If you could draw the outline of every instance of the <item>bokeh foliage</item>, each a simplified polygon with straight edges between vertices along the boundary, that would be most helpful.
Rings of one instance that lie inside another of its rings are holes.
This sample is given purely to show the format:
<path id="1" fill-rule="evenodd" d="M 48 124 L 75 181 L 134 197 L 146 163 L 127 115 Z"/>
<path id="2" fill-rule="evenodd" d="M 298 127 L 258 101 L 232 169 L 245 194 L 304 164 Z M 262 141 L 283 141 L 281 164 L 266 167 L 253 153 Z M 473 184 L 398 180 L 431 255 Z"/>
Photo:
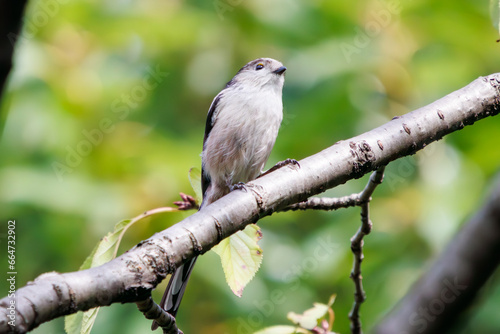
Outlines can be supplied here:
<path id="1" fill-rule="evenodd" d="M 30 2 L 15 54 L 15 65 L 2 105 L 0 179 L 1 220 L 17 219 L 18 287 L 46 271 L 76 271 L 98 240 L 119 221 L 176 200 L 178 192 L 190 192 L 188 169 L 199 165 L 206 113 L 213 97 L 244 63 L 261 56 L 280 59 L 288 68 L 284 92 L 284 121 L 269 164 L 289 157 L 301 159 L 335 143 L 381 125 L 395 116 L 427 104 L 463 86 L 478 77 L 499 71 L 498 33 L 490 23 L 488 2 L 467 0 L 359 1 L 240 0 L 228 1 L 35 0 Z M 361 311 L 365 328 L 370 329 L 405 293 L 450 240 L 463 222 L 480 206 L 500 162 L 500 117 L 486 119 L 431 145 L 417 155 L 394 162 L 387 169 L 386 183 L 376 190 L 372 204 L 373 233 L 365 240 L 364 283 L 368 298 Z M 331 213 L 313 212 L 275 214 L 262 220 L 264 260 L 260 271 L 239 299 L 226 286 L 217 255 L 209 253 L 199 259 L 177 320 L 186 333 L 249 333 L 270 325 L 285 323 L 287 311 L 303 312 L 315 301 L 324 302 L 336 292 L 334 332 L 349 333 L 347 315 L 353 299 L 353 286 L 349 278 L 351 263 L 349 240 L 359 225 L 358 208 Z M 498 273 L 488 284 L 469 317 L 459 318 L 456 332 L 492 333 L 498 331 L 500 294 Z M 147 332 L 150 325 L 132 305 L 114 305 L 100 311 L 94 333 L 126 333 Z M 122 251 L 190 214 L 177 212 L 138 224 L 126 235 Z M 367 177 L 326 192 L 336 197 L 361 190 Z M 39 327 L 34 333 L 63 333 L 61 319 Z M 68 166 L 57 174 L 53 163 Z"/>

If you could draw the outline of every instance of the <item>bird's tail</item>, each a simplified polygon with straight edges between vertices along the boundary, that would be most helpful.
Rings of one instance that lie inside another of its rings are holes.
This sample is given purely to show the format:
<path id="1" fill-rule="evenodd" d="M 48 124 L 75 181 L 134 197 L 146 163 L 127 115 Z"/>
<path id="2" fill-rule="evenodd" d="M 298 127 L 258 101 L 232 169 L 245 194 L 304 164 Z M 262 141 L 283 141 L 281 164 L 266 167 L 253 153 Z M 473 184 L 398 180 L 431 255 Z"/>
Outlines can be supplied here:
<path id="1" fill-rule="evenodd" d="M 160 303 L 160 305 L 163 309 L 174 317 L 175 317 L 179 307 L 190 276 L 192 270 L 196 261 L 197 257 L 192 258 L 192 259 L 178 267 L 173 274 L 170 280 Z M 159 327 L 156 322 L 153 322 L 151 329 L 154 330 Z"/>
<path id="2" fill-rule="evenodd" d="M 174 317 L 175 317 L 179 307 L 190 276 L 197 258 L 197 255 L 187 262 L 178 267 L 172 275 L 164 294 L 160 303 L 160 307 Z M 199 209 L 200 210 L 211 202 L 207 196 L 203 196 L 203 199 Z M 159 326 L 155 320 L 150 328 L 155 331 Z"/>

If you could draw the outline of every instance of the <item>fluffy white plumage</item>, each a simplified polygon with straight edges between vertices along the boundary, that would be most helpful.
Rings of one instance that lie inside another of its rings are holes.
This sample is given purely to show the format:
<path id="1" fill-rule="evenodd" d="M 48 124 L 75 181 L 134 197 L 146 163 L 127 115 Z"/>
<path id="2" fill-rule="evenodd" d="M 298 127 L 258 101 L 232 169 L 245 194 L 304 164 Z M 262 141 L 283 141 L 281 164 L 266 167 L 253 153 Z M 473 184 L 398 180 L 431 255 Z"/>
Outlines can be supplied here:
<path id="1" fill-rule="evenodd" d="M 281 62 L 268 58 L 260 58 L 245 65 L 227 85 L 225 89 L 217 95 L 212 103 L 207 120 L 207 128 L 202 156 L 202 165 L 204 181 L 204 195 L 203 206 L 211 203 L 229 192 L 231 186 L 239 182 L 247 182 L 256 178 L 261 172 L 267 160 L 274 145 L 282 119 L 282 90 L 284 82 L 284 73 L 286 69 Z"/>
<path id="2" fill-rule="evenodd" d="M 260 58 L 247 63 L 214 99 L 208 113 L 202 155 L 202 180 L 203 200 L 201 207 L 208 205 L 231 191 L 231 186 L 240 182 L 248 182 L 258 177 L 268 159 L 275 142 L 282 119 L 282 90 L 284 83 L 284 73 L 286 69 L 281 62 L 270 58 Z M 170 281 L 160 304 L 162 308 L 175 317 L 187 284 L 192 269 L 196 261 L 195 257 L 177 268 Z M 152 330 L 159 326 L 153 321 Z"/>

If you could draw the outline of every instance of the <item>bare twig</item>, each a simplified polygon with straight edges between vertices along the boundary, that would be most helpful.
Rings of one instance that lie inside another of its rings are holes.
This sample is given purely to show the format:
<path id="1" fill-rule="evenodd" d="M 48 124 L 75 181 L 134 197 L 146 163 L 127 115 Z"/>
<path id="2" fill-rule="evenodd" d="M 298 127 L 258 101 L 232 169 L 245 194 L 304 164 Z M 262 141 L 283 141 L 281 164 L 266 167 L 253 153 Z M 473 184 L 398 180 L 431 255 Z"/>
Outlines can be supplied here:
<path id="1" fill-rule="evenodd" d="M 357 206 L 359 206 L 370 201 L 370 197 L 376 187 L 382 180 L 378 181 L 378 177 L 383 177 L 383 171 L 381 174 L 377 174 L 377 179 L 370 178 L 370 181 L 362 192 L 338 198 L 320 197 L 312 197 L 305 201 L 290 205 L 280 211 L 310 210 L 310 209 L 317 210 L 323 210 L 328 211 Z"/>
<path id="2" fill-rule="evenodd" d="M 359 311 L 361 305 L 365 300 L 366 296 L 362 286 L 361 263 L 364 257 L 362 251 L 364 236 L 371 232 L 372 224 L 369 218 L 369 203 L 371 200 L 371 196 L 378 185 L 382 183 L 385 167 L 383 166 L 371 175 L 367 184 L 362 192 L 339 198 L 313 197 L 306 201 L 291 205 L 281 211 L 314 209 L 317 210 L 333 210 L 355 206 L 361 206 L 361 226 L 351 240 L 351 249 L 354 255 L 353 266 L 350 277 L 354 281 L 355 287 L 355 297 L 353 307 L 349 315 L 351 322 L 351 332 L 354 334 L 362 333 Z"/>
<path id="3" fill-rule="evenodd" d="M 351 249 L 354 255 L 353 266 L 350 277 L 353 281 L 355 286 L 354 301 L 349 317 L 351 321 L 351 333 L 356 334 L 362 333 L 361 322 L 359 314 L 359 310 L 362 303 L 365 301 L 366 297 L 362 284 L 361 267 L 361 263 L 364 257 L 362 250 L 364 236 L 370 234 L 372 227 L 372 223 L 369 217 L 369 202 L 374 190 L 382 181 L 385 167 L 381 167 L 371 175 L 368 183 L 364 190 L 359 195 L 359 200 L 361 203 L 361 226 L 351 240 Z"/>
<path id="4" fill-rule="evenodd" d="M 307 210 L 311 209 L 316 210 L 324 210 L 328 211 L 357 206 L 360 204 L 360 194 L 354 194 L 338 198 L 320 197 L 312 197 L 305 201 L 290 205 L 282 210 L 280 211 L 286 211 Z"/>
<path id="5" fill-rule="evenodd" d="M 167 312 L 162 309 L 158 304 L 156 304 L 150 296 L 146 299 L 142 301 L 136 302 L 138 308 L 144 315 L 147 319 L 154 320 L 162 329 L 164 334 L 183 334 L 183 332 L 177 327 L 175 318 Z"/>

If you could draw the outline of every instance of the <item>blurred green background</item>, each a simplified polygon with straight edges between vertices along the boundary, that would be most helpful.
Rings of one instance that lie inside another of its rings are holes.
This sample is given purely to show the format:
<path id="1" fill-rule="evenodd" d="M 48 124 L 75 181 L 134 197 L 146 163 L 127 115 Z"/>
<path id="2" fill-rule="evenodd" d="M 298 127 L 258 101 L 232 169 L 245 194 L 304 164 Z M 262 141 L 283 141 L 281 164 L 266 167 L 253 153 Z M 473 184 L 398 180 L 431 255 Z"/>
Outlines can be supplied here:
<path id="1" fill-rule="evenodd" d="M 301 159 L 342 140 L 358 135 L 460 88 L 479 77 L 500 71 L 498 34 L 491 23 L 488 2 L 468 0 L 358 1 L 253 0 L 177 1 L 90 0 L 86 1 L 42 0 L 30 2 L 15 56 L 15 66 L 1 104 L 0 193 L 2 227 L 8 218 L 17 220 L 17 253 L 18 287 L 47 271 L 76 271 L 96 243 L 120 220 L 133 217 L 146 210 L 171 204 L 181 192 L 192 193 L 187 170 L 199 166 L 206 113 L 212 100 L 242 65 L 258 57 L 275 57 L 288 67 L 283 95 L 284 121 L 268 166 L 286 158 Z M 434 260 L 464 222 L 479 208 L 500 165 L 500 117 L 496 116 L 456 132 L 414 156 L 389 164 L 385 183 L 377 189 L 371 206 L 374 231 L 365 239 L 365 260 L 362 267 L 367 300 L 361 309 L 364 328 L 369 330 L 405 293 Z M 262 268 L 239 299 L 226 286 L 218 257 L 211 251 L 199 259 L 177 320 L 185 333 L 250 333 L 269 325 L 287 324 L 287 311 L 301 312 L 336 292 L 334 332 L 349 333 L 348 313 L 353 299 L 353 285 L 349 278 L 352 258 L 348 241 L 360 225 L 358 208 L 331 212 L 296 212 L 277 214 L 262 220 L 264 257 Z M 458 320 L 457 333 L 497 333 L 499 328 L 500 278 L 498 272 L 488 283 L 469 315 Z M 93 333 L 148 333 L 150 324 L 132 304 L 102 308 Z M 192 213 L 169 214 L 136 224 L 126 235 L 121 252 Z M 333 197 L 361 191 L 367 177 L 326 192 Z M 40 326 L 34 333 L 63 333 L 62 318 Z M 282 295 L 278 302 L 269 302 L 272 293 Z M 165 282 L 153 295 L 159 300 Z M 5 245 L 5 227 L 0 235 Z"/>

